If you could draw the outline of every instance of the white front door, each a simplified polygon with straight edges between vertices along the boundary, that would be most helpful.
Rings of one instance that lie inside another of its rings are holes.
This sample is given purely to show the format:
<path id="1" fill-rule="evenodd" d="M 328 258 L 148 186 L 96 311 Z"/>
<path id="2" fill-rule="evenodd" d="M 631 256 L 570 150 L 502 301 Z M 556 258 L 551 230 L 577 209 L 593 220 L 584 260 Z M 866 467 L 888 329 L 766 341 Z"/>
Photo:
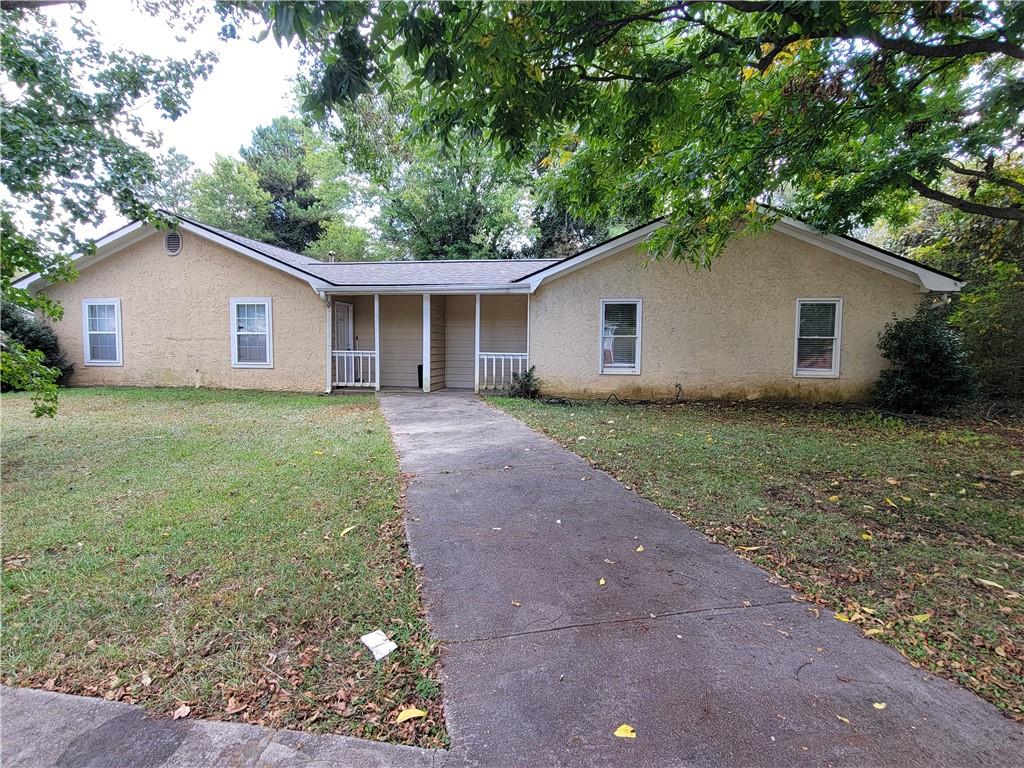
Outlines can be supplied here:
<path id="1" fill-rule="evenodd" d="M 333 350 L 338 351 L 349 351 L 353 349 L 353 309 L 351 304 L 336 301 L 333 306 Z"/>

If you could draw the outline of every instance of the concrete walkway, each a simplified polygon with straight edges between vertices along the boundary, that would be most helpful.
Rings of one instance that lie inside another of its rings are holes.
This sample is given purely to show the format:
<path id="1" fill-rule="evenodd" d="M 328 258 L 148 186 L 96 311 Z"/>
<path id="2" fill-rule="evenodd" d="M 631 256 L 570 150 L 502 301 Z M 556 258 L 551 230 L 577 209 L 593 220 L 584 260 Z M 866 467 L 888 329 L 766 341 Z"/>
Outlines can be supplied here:
<path id="1" fill-rule="evenodd" d="M 909 666 L 899 654 L 820 610 L 820 617 L 762 571 L 715 544 L 563 448 L 469 395 L 382 394 L 381 399 L 406 472 L 412 475 L 407 491 L 408 531 L 414 561 L 422 566 L 429 620 L 442 645 L 444 697 L 453 750 L 444 762 L 492 766 L 916 766 L 1019 765 L 1024 755 L 1024 731 L 970 692 Z M 636 739 L 615 738 L 612 732 L 624 722 L 636 728 Z"/>
<path id="2" fill-rule="evenodd" d="M 445 753 L 338 736 L 310 734 L 235 723 L 188 719 L 176 720 L 149 717 L 141 707 L 98 699 L 5 686 L 0 689 L 0 764 L 5 768 L 430 768 L 440 765 Z"/>

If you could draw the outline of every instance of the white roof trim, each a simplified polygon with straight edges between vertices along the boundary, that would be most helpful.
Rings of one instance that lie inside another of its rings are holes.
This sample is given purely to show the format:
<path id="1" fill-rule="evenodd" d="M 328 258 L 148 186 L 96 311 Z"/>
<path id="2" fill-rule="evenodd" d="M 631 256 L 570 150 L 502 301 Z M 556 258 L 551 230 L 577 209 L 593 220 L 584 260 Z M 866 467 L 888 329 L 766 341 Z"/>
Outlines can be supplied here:
<path id="1" fill-rule="evenodd" d="M 939 274 L 923 266 L 897 258 L 871 246 L 852 240 L 823 233 L 803 223 L 789 217 L 784 217 L 773 226 L 774 231 L 796 238 L 903 280 L 916 284 L 924 291 L 948 293 L 961 291 L 964 282 Z M 532 294 L 545 281 L 568 274 L 591 263 L 635 245 L 666 224 L 664 220 L 659 220 L 562 261 L 535 274 L 521 279 L 523 283 L 528 283 Z"/>
<path id="2" fill-rule="evenodd" d="M 336 288 L 332 284 L 277 260 L 271 258 L 255 250 L 184 221 L 179 221 L 177 228 L 216 243 L 233 251 L 288 274 L 309 284 L 313 290 L 318 291 Z M 158 232 L 154 226 L 136 221 L 97 240 L 94 252 L 86 256 L 81 256 L 72 261 L 77 270 L 86 268 Z M 51 282 L 38 274 L 23 276 L 14 285 L 29 290 L 38 290 L 46 287 Z"/>
<path id="3" fill-rule="evenodd" d="M 534 293 L 541 283 L 559 276 L 563 276 L 591 263 L 618 252 L 623 249 L 634 245 L 645 239 L 656 230 L 665 225 L 664 221 L 659 220 L 642 227 L 623 234 L 593 248 L 576 255 L 567 258 L 563 261 L 542 270 L 537 274 L 521 278 L 521 282 L 529 284 L 530 293 Z"/>
<path id="4" fill-rule="evenodd" d="M 440 295 L 479 294 L 527 294 L 532 292 L 526 282 L 519 283 L 483 284 L 418 284 L 396 285 L 353 285 L 349 288 L 345 285 L 334 286 L 324 292 L 328 295 L 352 296 L 357 295 L 390 294 L 431 294 Z"/>

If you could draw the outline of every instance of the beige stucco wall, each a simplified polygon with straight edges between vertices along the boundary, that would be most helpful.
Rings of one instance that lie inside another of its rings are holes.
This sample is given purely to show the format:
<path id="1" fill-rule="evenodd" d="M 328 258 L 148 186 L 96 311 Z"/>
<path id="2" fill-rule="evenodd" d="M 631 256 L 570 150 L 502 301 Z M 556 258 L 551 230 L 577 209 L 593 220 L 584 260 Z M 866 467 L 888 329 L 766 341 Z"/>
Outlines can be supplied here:
<path id="1" fill-rule="evenodd" d="M 885 365 L 875 345 L 883 325 L 894 316 L 912 315 L 921 297 L 917 286 L 775 231 L 762 237 L 735 239 L 707 272 L 676 262 L 659 261 L 645 265 L 646 258 L 631 248 L 541 285 L 531 300 L 531 359 L 547 393 L 598 396 L 613 393 L 629 398 L 672 397 L 678 384 L 684 397 L 759 398 L 788 397 L 815 400 L 860 399 Z M 840 376 L 836 379 L 813 379 L 793 376 L 796 298 L 843 298 Z M 599 374 L 600 300 L 604 298 L 643 299 L 640 375 Z"/>
<path id="2" fill-rule="evenodd" d="M 184 232 L 182 252 L 173 257 L 164 254 L 162 236 L 157 233 L 82 270 L 75 282 L 50 286 L 45 292 L 65 306 L 64 319 L 54 325 L 62 348 L 75 366 L 71 385 L 183 386 L 323 392 L 326 378 L 326 307 L 307 283 L 202 238 Z M 273 368 L 232 368 L 229 300 L 234 297 L 271 297 L 272 305 Z M 84 364 L 81 300 L 91 298 L 121 299 L 123 366 L 88 366 Z"/>

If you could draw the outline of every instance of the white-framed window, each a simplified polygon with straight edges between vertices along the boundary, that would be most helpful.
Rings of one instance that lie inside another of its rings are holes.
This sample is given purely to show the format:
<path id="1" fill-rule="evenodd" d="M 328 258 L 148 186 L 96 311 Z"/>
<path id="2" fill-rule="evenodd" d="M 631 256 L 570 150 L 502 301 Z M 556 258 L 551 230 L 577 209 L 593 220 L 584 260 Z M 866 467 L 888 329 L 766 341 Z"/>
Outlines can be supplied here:
<path id="1" fill-rule="evenodd" d="M 602 299 L 600 309 L 601 314 L 600 357 L 599 371 L 603 374 L 639 374 L 641 361 L 642 299 Z"/>
<path id="2" fill-rule="evenodd" d="M 243 368 L 273 368 L 272 303 L 269 297 L 257 298 L 234 298 L 230 300 L 232 366 Z"/>
<path id="3" fill-rule="evenodd" d="M 82 304 L 82 319 L 84 354 L 84 364 L 88 366 L 122 366 L 122 342 L 121 307 L 119 299 L 83 299 Z"/>
<path id="4" fill-rule="evenodd" d="M 794 375 L 800 377 L 838 378 L 840 369 L 841 334 L 842 318 L 842 298 L 823 298 L 821 299 L 798 299 L 796 305 L 796 334 L 794 352 Z"/>

